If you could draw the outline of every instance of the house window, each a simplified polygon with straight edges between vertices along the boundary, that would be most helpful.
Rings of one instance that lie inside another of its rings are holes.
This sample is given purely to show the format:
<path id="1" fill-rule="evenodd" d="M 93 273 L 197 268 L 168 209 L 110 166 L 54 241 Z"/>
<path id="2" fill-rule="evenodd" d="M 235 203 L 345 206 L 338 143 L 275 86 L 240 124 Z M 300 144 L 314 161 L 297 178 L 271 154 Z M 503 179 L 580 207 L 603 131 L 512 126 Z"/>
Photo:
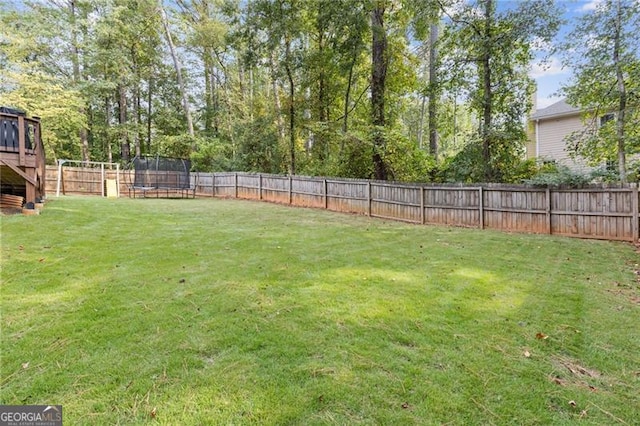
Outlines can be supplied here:
<path id="1" fill-rule="evenodd" d="M 610 121 L 613 121 L 615 117 L 613 113 L 609 113 L 600 117 L 600 127 L 604 126 L 604 125 Z"/>

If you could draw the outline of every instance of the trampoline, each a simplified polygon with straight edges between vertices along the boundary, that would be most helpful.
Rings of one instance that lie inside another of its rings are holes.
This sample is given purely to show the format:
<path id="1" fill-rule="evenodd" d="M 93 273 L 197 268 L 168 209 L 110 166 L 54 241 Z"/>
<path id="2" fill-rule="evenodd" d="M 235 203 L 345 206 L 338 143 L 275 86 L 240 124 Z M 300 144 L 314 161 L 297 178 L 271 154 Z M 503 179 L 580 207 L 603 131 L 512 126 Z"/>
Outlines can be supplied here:
<path id="1" fill-rule="evenodd" d="M 149 197 L 166 197 L 195 198 L 195 185 L 191 185 L 191 179 L 190 172 L 191 164 L 190 160 L 177 158 L 173 158 L 158 156 L 137 156 L 132 160 L 128 175 L 130 180 L 129 189 L 129 196 L 135 198 L 139 196 L 144 198 Z"/>

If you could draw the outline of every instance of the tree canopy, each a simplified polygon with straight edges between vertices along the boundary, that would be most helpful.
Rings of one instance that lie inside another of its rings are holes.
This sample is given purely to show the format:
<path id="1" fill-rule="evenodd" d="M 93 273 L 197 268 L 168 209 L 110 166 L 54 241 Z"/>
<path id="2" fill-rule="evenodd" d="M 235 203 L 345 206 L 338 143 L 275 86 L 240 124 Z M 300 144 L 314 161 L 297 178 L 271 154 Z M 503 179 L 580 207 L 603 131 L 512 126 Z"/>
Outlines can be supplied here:
<path id="1" fill-rule="evenodd" d="M 534 42 L 551 41 L 561 22 L 553 0 L 517 2 L 513 7 L 502 7 L 497 0 L 175 0 L 26 0 L 20 8 L 5 4 L 0 10 L 0 60 L 5 70 L 0 80 L 0 101 L 42 117 L 48 159 L 69 157 L 77 159 L 126 162 L 136 154 L 190 156 L 197 171 L 234 170 L 400 180 L 518 181 L 521 177 L 527 115 L 534 86 L 527 70 L 535 59 Z M 627 93 L 635 93 L 640 68 L 630 37 L 621 32 L 618 61 Z M 586 48 L 575 86 L 589 84 L 600 76 L 586 59 L 604 56 L 604 42 Z M 637 114 L 627 114 L 623 128 L 625 147 L 635 146 Z M 582 89 L 567 89 L 569 97 L 592 108 L 590 101 L 577 97 Z M 610 27 L 584 22 L 594 34 Z M 615 66 L 607 65 L 608 81 L 616 83 Z M 608 0 L 606 4 L 628 5 L 632 0 Z M 626 97 L 627 110 L 638 100 L 630 94 Z M 624 20 L 637 12 L 624 9 Z M 616 106 L 613 95 L 606 109 Z"/>
<path id="2" fill-rule="evenodd" d="M 640 3 L 634 0 L 607 0 L 598 4 L 594 11 L 583 16 L 571 34 L 571 39 L 577 41 L 566 47 L 573 49 L 573 54 L 565 56 L 565 63 L 575 69 L 575 78 L 563 87 L 570 103 L 585 111 L 585 130 L 572 134 L 571 147 L 575 154 L 580 154 L 596 164 L 606 161 L 616 164 L 621 181 L 627 181 L 627 155 L 640 153 L 640 61 L 638 41 L 638 28 L 640 28 Z"/>

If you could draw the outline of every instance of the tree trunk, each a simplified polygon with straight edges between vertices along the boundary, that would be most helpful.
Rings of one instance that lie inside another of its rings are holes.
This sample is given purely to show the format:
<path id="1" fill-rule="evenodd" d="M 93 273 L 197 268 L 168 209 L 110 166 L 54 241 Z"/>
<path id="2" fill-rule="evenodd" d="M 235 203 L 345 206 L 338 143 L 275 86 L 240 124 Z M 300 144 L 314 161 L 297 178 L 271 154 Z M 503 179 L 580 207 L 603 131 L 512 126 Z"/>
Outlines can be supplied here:
<path id="1" fill-rule="evenodd" d="M 135 137 L 134 141 L 135 153 L 136 157 L 141 155 L 142 131 L 141 101 L 141 96 L 140 80 L 136 77 L 137 78 L 134 97 L 134 114 L 136 122 Z"/>
<path id="2" fill-rule="evenodd" d="M 377 1 L 375 6 L 371 14 L 372 32 L 372 68 L 371 91 L 371 109 L 373 129 L 373 155 L 374 175 L 377 180 L 388 180 L 388 172 L 386 164 L 383 157 L 383 153 L 385 149 L 385 137 L 384 133 L 385 119 L 385 87 L 387 67 L 387 39 L 384 24 L 384 13 L 385 11 L 383 1 Z"/>
<path id="3" fill-rule="evenodd" d="M 429 135 L 429 143 L 430 153 L 437 161 L 438 153 L 437 113 L 438 100 L 437 97 L 438 90 L 437 85 L 437 53 L 436 44 L 438 37 L 438 24 L 436 23 L 430 25 L 429 59 L 429 98 L 428 113 Z"/>
<path id="4" fill-rule="evenodd" d="M 318 121 L 325 124 L 328 120 L 328 111 L 326 97 L 326 77 L 324 69 L 324 65 L 320 65 L 320 72 L 318 80 Z M 317 135 L 313 135 L 310 131 L 310 139 L 313 138 L 320 162 L 323 163 L 329 156 L 329 149 L 324 132 L 321 132 Z M 319 23 L 317 28 L 318 34 L 318 52 L 320 57 L 323 58 L 324 46 L 324 39 L 325 31 Z"/>
<path id="5" fill-rule="evenodd" d="M 613 59 L 616 72 L 616 76 L 618 93 L 618 108 L 616 120 L 616 128 L 618 171 L 621 183 L 627 183 L 626 162 L 625 133 L 625 119 L 627 99 L 626 85 L 620 61 L 621 39 L 622 27 L 621 29 L 622 12 L 620 0 L 616 0 L 616 17 L 614 39 L 614 46 Z"/>
<path id="6" fill-rule="evenodd" d="M 284 123 L 282 117 L 282 109 L 280 99 L 278 92 L 278 87 L 275 70 L 275 61 L 272 53 L 270 56 L 271 78 L 272 89 L 273 93 L 275 113 L 279 136 L 282 143 L 284 143 L 285 137 L 285 128 Z"/>
<path id="7" fill-rule="evenodd" d="M 417 136 L 419 149 L 422 149 L 423 147 L 424 120 L 425 114 L 426 100 L 427 96 L 423 93 L 421 93 L 420 98 L 420 112 L 419 119 Z"/>
<path id="8" fill-rule="evenodd" d="M 195 136 L 192 118 L 191 114 L 186 90 L 182 76 L 181 67 L 173 42 L 167 18 L 166 14 L 162 5 L 162 0 L 159 0 L 159 8 L 164 29 L 174 66 L 177 75 L 177 79 L 182 98 L 183 109 L 186 117 L 189 135 L 192 137 Z M 191 146 L 193 150 L 197 147 Z"/>
<path id="9" fill-rule="evenodd" d="M 205 134 L 210 135 L 212 132 L 212 119 L 213 103 L 212 101 L 213 97 L 212 93 L 213 89 L 212 86 L 213 80 L 211 75 L 212 71 L 211 60 L 211 55 L 208 48 L 203 48 L 203 62 L 204 72 L 205 88 L 204 95 L 205 101 L 204 124 L 204 128 Z"/>
<path id="10" fill-rule="evenodd" d="M 111 125 L 111 114 L 110 97 L 105 97 L 105 122 L 104 141 L 106 142 L 106 146 L 108 162 L 113 162 L 113 157 L 111 144 L 111 140 L 109 136 L 108 131 Z"/>
<path id="11" fill-rule="evenodd" d="M 295 106 L 294 101 L 295 89 L 292 71 L 290 64 L 291 57 L 290 46 L 291 42 L 288 40 L 285 41 L 285 68 L 289 84 L 289 143 L 290 165 L 289 170 L 291 175 L 295 175 L 296 171 L 295 144 Z"/>
<path id="12" fill-rule="evenodd" d="M 130 159 L 130 145 L 128 131 L 126 127 L 128 123 L 127 122 L 127 104 L 126 91 L 125 86 L 121 83 L 118 88 L 118 95 L 119 117 L 120 134 L 121 150 L 121 157 L 124 162 L 128 162 Z"/>
<path id="13" fill-rule="evenodd" d="M 355 66 L 356 59 L 356 55 L 354 53 L 349 69 L 348 79 L 347 83 L 347 87 L 345 92 L 344 107 L 344 116 L 343 118 L 342 131 L 345 135 L 348 131 L 348 117 L 349 113 L 350 93 L 352 88 L 353 74 L 353 70 Z"/>
<path id="14" fill-rule="evenodd" d="M 492 32 L 494 9 L 494 0 L 486 0 L 485 6 L 484 49 L 480 63 L 480 67 L 482 79 L 483 91 L 482 110 L 483 110 L 481 126 L 481 134 L 483 146 L 482 152 L 485 172 L 485 179 L 487 182 L 493 180 L 493 168 L 491 162 L 491 158 L 492 104 L 493 100 L 490 59 L 491 55 Z"/>
<path id="15" fill-rule="evenodd" d="M 219 127 L 220 127 L 219 119 L 220 115 L 220 104 L 219 100 L 220 96 L 218 92 L 219 85 L 217 81 L 216 82 L 218 72 L 215 66 L 212 65 L 212 68 L 210 73 L 211 99 L 212 108 L 212 112 L 213 134 L 218 138 L 220 131 Z"/>
<path id="16" fill-rule="evenodd" d="M 78 40 L 78 31 L 76 21 L 77 15 L 76 4 L 76 0 L 69 1 L 70 13 L 72 44 L 73 53 L 72 54 L 73 77 L 75 85 L 79 85 L 80 81 L 82 77 L 80 69 L 80 52 Z M 79 130 L 79 135 L 81 146 L 82 157 L 83 161 L 90 161 L 90 154 L 87 128 L 83 127 Z M 86 116 L 87 112 L 83 107 L 80 112 Z"/>
<path id="17" fill-rule="evenodd" d="M 153 81 L 154 79 L 153 74 L 149 78 L 148 84 L 147 103 L 147 138 L 146 142 L 147 148 L 147 154 L 151 156 L 151 143 L 152 121 L 152 102 L 153 86 L 154 88 Z"/>
<path id="18" fill-rule="evenodd" d="M 254 119 L 254 79 L 253 66 L 251 66 L 249 70 L 249 118 L 252 123 Z"/>

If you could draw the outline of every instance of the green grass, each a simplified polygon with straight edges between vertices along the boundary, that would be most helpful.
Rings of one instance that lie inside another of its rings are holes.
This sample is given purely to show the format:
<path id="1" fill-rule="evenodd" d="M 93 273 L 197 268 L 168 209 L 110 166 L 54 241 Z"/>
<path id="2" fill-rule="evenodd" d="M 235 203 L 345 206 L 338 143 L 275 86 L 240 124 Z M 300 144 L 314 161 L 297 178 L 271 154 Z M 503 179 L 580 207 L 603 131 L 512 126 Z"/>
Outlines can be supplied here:
<path id="1" fill-rule="evenodd" d="M 497 424 L 632 424 L 640 419 L 640 306 L 638 302 L 638 253 L 628 244 L 452 228 L 409 225 L 323 211 L 230 200 L 135 200 L 68 197 L 50 201 L 40 216 L 2 216 L 1 361 L 1 404 L 63 404 L 65 424 Z"/>

